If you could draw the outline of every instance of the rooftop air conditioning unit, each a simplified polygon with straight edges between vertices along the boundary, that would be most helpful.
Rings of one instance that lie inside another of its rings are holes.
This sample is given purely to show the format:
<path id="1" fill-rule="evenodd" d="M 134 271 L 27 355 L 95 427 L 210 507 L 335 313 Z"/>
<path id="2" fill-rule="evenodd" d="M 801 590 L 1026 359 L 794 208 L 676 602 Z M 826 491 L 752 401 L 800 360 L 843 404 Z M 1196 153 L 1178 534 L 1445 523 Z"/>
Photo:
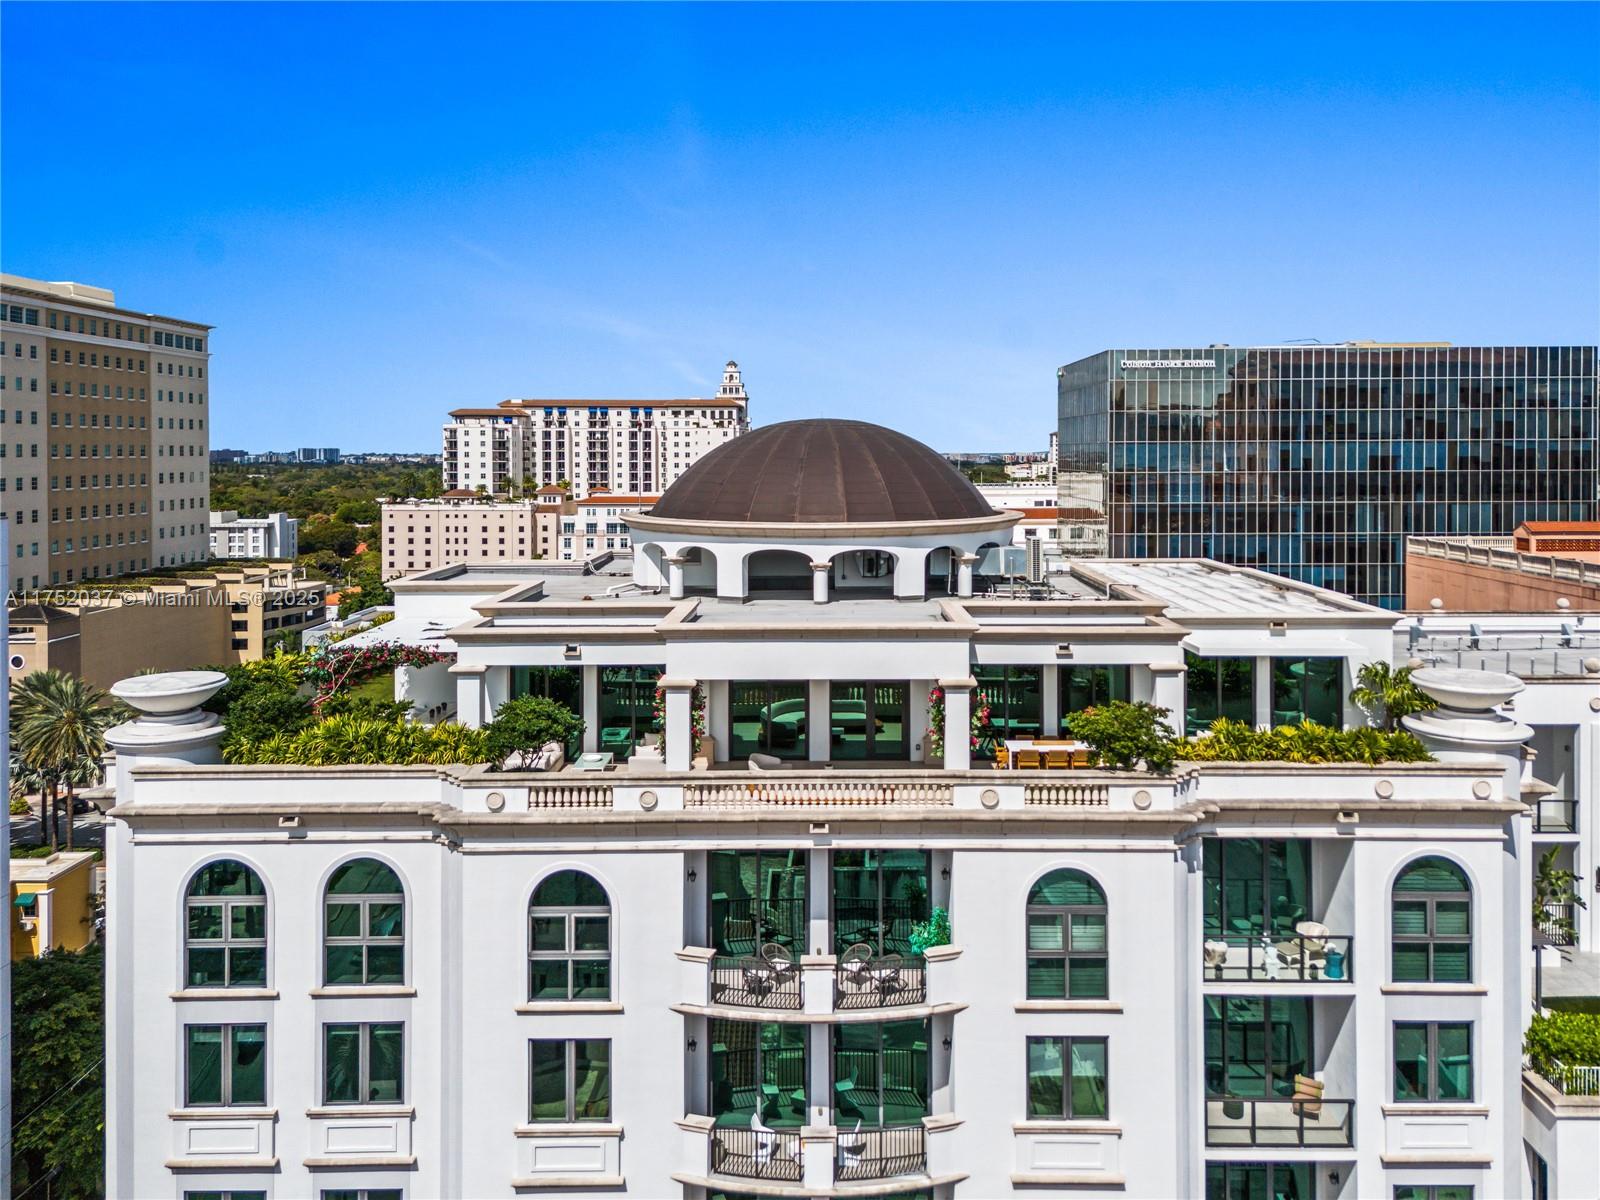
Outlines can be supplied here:
<path id="1" fill-rule="evenodd" d="M 1024 575 L 1027 569 L 1026 558 L 1027 551 L 1020 547 L 989 547 L 984 551 L 977 565 L 977 573 L 981 575 L 1014 577 Z"/>
<path id="2" fill-rule="evenodd" d="M 1031 583 L 1043 583 L 1045 576 L 1044 547 L 1042 538 L 1030 538 L 1025 545 L 1026 567 L 1026 576 Z"/>

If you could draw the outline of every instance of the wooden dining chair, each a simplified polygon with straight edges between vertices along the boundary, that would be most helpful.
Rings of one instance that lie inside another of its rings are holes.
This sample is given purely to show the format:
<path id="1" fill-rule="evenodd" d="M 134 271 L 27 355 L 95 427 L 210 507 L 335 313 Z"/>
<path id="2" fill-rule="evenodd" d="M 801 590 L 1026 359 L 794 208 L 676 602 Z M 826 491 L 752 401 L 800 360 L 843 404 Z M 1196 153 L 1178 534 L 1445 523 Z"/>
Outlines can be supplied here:
<path id="1" fill-rule="evenodd" d="M 1072 767 L 1078 769 L 1084 769 L 1091 766 L 1091 752 L 1085 748 L 1072 751 Z"/>
<path id="2" fill-rule="evenodd" d="M 1072 765 L 1072 755 L 1071 751 L 1064 749 L 1048 749 L 1045 754 L 1045 768 L 1050 769 L 1069 769 Z"/>
<path id="3" fill-rule="evenodd" d="M 997 744 L 995 748 L 995 768 L 1003 770 L 1009 768 L 1009 761 L 1010 751 L 1002 744 Z"/>
<path id="4" fill-rule="evenodd" d="M 1023 749 L 1016 752 L 1017 765 L 1019 769 L 1038 769 L 1042 766 L 1040 750 L 1032 749 Z"/>

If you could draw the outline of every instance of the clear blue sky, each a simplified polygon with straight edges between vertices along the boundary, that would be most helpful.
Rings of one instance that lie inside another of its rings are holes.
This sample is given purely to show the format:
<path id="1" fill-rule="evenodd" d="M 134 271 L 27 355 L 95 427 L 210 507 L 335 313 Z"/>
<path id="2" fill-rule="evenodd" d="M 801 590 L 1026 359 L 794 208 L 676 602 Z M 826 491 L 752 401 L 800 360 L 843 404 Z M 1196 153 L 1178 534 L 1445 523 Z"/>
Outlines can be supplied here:
<path id="1" fill-rule="evenodd" d="M 1483 4 L 996 7 L 90 5 L 5 3 L 0 68 L 0 266 L 13 273 L 110 285 L 125 305 L 213 322 L 213 445 L 255 449 L 307 444 L 436 450 L 444 410 L 516 396 L 659 396 L 709 393 L 727 357 L 744 365 L 756 423 L 823 414 L 880 420 L 943 448 L 1040 448 L 1054 420 L 1054 367 L 1104 347 L 1367 337 L 1475 342 L 1594 342 L 1600 311 L 1600 6 Z"/>

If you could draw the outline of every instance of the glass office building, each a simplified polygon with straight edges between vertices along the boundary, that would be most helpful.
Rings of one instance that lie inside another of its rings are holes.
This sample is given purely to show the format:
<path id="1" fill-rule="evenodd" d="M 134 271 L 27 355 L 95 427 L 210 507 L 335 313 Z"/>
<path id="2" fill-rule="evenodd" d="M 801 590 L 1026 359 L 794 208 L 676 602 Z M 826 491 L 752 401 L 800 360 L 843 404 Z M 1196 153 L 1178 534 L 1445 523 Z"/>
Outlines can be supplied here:
<path id="1" fill-rule="evenodd" d="M 1395 609 L 1403 604 L 1406 535 L 1508 536 L 1520 521 L 1597 519 L 1596 347 L 1588 346 L 1512 347 L 1395 346 L 1354 343 L 1333 346 L 1108 350 L 1059 369 L 1060 504 L 1102 514 L 1111 557 L 1207 557 L 1268 570 Z"/>

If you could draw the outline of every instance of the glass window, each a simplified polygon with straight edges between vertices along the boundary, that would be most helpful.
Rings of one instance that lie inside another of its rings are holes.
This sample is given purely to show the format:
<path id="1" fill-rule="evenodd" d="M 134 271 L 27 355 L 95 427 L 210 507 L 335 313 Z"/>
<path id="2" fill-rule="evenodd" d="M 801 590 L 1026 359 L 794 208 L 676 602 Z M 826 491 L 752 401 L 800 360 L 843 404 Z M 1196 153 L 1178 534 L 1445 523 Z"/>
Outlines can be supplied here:
<path id="1" fill-rule="evenodd" d="M 793 951 L 797 960 L 805 944 L 807 852 L 802 850 L 775 850 L 755 851 L 715 850 L 708 853 L 710 937 L 717 953 L 734 956 L 753 956 L 767 943 L 777 943 Z"/>
<path id="2" fill-rule="evenodd" d="M 1206 1200 L 1315 1200 L 1314 1164 L 1305 1163 L 1211 1163 L 1206 1166 Z"/>
<path id="3" fill-rule="evenodd" d="M 656 687 L 665 667 L 653 666 L 620 666 L 599 668 L 599 750 L 611 752 L 619 760 L 626 759 L 647 735 L 661 733 L 662 723 L 656 714 Z"/>
<path id="4" fill-rule="evenodd" d="M 845 1024 L 832 1026 L 834 1090 L 839 1126 L 858 1121 L 871 1128 L 916 1125 L 928 1114 L 928 1047 L 929 1025 L 926 1019 L 877 1023 Z"/>
<path id="5" fill-rule="evenodd" d="M 1272 658 L 1272 725 L 1295 725 L 1306 719 L 1331 728 L 1343 728 L 1342 660 L 1337 658 Z"/>
<path id="6" fill-rule="evenodd" d="M 1275 937 L 1294 935 L 1297 924 L 1307 919 L 1311 896 L 1311 843 L 1307 840 L 1293 840 L 1211 837 L 1203 840 L 1204 926 L 1206 938 L 1239 939 L 1238 945 L 1250 942 L 1267 933 Z"/>
<path id="7" fill-rule="evenodd" d="M 1392 975 L 1395 982 L 1471 982 L 1471 889 L 1464 872 L 1448 859 L 1431 855 L 1411 863 L 1395 881 L 1392 897 Z"/>
<path id="8" fill-rule="evenodd" d="M 1473 1098 L 1471 1023 L 1397 1022 L 1394 1026 L 1394 1098 L 1396 1102 L 1469 1101 Z"/>
<path id="9" fill-rule="evenodd" d="M 838 850 L 833 853 L 833 912 L 836 952 L 841 953 L 853 945 L 865 944 L 876 954 L 914 955 L 910 940 L 913 925 L 928 918 L 930 911 L 929 881 L 930 855 L 925 851 Z"/>
<path id="10" fill-rule="evenodd" d="M 581 668 L 561 667 L 516 666 L 511 668 L 509 697 L 514 698 L 526 695 L 542 696 L 557 701 L 573 713 L 580 716 L 584 713 Z M 575 758 L 581 749 L 581 733 L 569 741 L 565 749 L 568 759 Z"/>
<path id="11" fill-rule="evenodd" d="M 610 1039 L 537 1040 L 530 1040 L 530 1121 L 538 1122 L 608 1121 L 610 1114 Z"/>
<path id="12" fill-rule="evenodd" d="M 266 899 L 263 885 L 254 871 L 235 860 L 222 860 L 208 864 L 195 875 L 185 899 L 186 987 L 264 987 L 266 982 Z"/>
<path id="13" fill-rule="evenodd" d="M 1107 1080 L 1107 1038 L 1029 1037 L 1027 1041 L 1028 1071 L 1028 1117 L 1036 1118 L 1102 1119 L 1108 1115 Z"/>
<path id="14" fill-rule="evenodd" d="M 1131 697 L 1131 668 L 1124 665 L 1072 666 L 1059 668 L 1059 698 L 1062 732 L 1067 733 L 1066 718 L 1085 709 L 1115 701 L 1128 701 Z"/>
<path id="15" fill-rule="evenodd" d="M 266 1193 L 262 1190 L 246 1190 L 229 1189 L 225 1190 L 206 1190 L 200 1191 L 186 1190 L 183 1194 L 184 1200 L 266 1200 Z"/>
<path id="16" fill-rule="evenodd" d="M 708 1025 L 711 1047 L 708 1063 L 712 1116 L 718 1125 L 748 1127 L 756 1114 L 770 1127 L 800 1127 L 806 1123 L 807 1102 L 806 1077 L 806 1025 L 713 1019 Z"/>
<path id="17" fill-rule="evenodd" d="M 325 903 L 325 986 L 396 984 L 404 982 L 404 897 L 401 882 L 390 867 L 374 859 L 360 859 L 345 864 L 336 870 L 329 883 Z"/>
<path id="18" fill-rule="evenodd" d="M 581 871 L 567 870 L 550 875 L 536 888 L 529 906 L 529 1000 L 607 1000 L 611 998 L 610 904 L 605 890 L 596 880 Z"/>
<path id="19" fill-rule="evenodd" d="M 1102 888 L 1085 873 L 1068 868 L 1050 872 L 1035 884 L 1029 895 L 1026 914 L 1027 932 L 1027 994 L 1029 999 L 1105 999 L 1108 995 L 1107 904 Z"/>
<path id="20" fill-rule="evenodd" d="M 1473 1200 L 1474 1186 L 1467 1184 L 1396 1185 L 1393 1190 L 1393 1200 Z"/>
<path id="21" fill-rule="evenodd" d="M 1186 732 L 1190 737 L 1205 732 L 1216 719 L 1224 718 L 1254 726 L 1254 659 L 1246 657 L 1232 658 L 1204 658 L 1186 651 Z"/>
<path id="22" fill-rule="evenodd" d="M 329 1105 L 401 1103 L 403 1099 L 403 1063 L 404 1023 L 375 1023 L 324 1024 L 323 1028 L 324 1072 L 323 1103 Z"/>
<path id="23" fill-rule="evenodd" d="M 1008 738 L 1037 737 L 1042 733 L 1042 668 L 1034 666 L 1007 666 L 985 665 L 974 668 L 973 674 L 977 685 L 973 701 L 975 712 L 988 708 L 988 718 L 980 727 L 974 756 L 981 759 L 994 759 L 996 744 Z"/>
<path id="24" fill-rule="evenodd" d="M 1261 1098 L 1292 1095 L 1295 1074 L 1312 1075 L 1311 1053 L 1314 1044 L 1311 1000 L 1303 997 L 1205 996 L 1204 1045 L 1207 1096 Z"/>
<path id="25" fill-rule="evenodd" d="M 250 1025 L 191 1025 L 185 1027 L 185 1105 L 191 1107 L 245 1105 L 264 1105 L 266 1099 L 265 1076 L 265 1024 Z"/>
<path id="26" fill-rule="evenodd" d="M 733 681 L 729 686 L 730 759 L 747 759 L 754 752 L 789 759 L 805 760 L 808 756 L 808 685 L 804 682 L 782 683 L 746 681 Z"/>
<path id="27" fill-rule="evenodd" d="M 906 724 L 908 684 L 898 682 L 865 681 L 861 682 L 833 682 L 830 687 L 830 760 L 887 759 L 908 760 L 910 743 Z"/>
<path id="28" fill-rule="evenodd" d="M 321 1200 L 403 1200 L 403 1190 L 399 1188 L 364 1188 L 354 1189 L 343 1188 L 339 1189 L 322 1189 Z"/>

